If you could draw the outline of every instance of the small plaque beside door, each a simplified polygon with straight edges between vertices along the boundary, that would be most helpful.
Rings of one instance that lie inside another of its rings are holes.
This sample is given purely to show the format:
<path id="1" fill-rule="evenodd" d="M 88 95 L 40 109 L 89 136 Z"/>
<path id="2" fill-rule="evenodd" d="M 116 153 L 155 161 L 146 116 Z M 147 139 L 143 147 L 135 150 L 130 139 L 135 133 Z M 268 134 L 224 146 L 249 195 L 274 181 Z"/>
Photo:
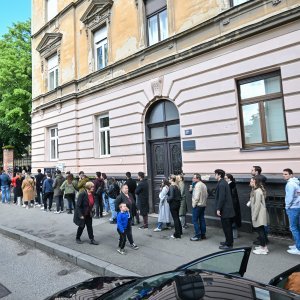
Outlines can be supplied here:
<path id="1" fill-rule="evenodd" d="M 196 147 L 195 140 L 187 140 L 182 142 L 183 144 L 183 151 L 191 151 L 196 150 Z"/>

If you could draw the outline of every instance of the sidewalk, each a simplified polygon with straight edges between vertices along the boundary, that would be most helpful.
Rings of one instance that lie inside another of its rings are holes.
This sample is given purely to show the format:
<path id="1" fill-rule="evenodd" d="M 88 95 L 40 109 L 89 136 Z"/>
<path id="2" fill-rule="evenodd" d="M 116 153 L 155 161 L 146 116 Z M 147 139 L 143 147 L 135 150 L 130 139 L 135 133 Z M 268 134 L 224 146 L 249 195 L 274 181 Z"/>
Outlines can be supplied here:
<path id="1" fill-rule="evenodd" d="M 0 233 L 19 239 L 24 242 L 77 264 L 91 271 L 96 272 L 101 275 L 149 275 L 174 269 L 178 266 L 201 256 L 220 251 L 218 248 L 219 242 L 225 240 L 221 228 L 207 227 L 207 240 L 192 243 L 189 239 L 193 234 L 193 226 L 186 229 L 181 240 L 174 240 L 169 238 L 173 231 L 167 230 L 160 232 L 152 232 L 157 218 L 149 216 L 150 230 L 140 230 L 134 225 L 133 230 L 134 241 L 140 247 L 139 251 L 127 248 L 127 256 L 122 256 L 116 252 L 118 237 L 116 230 L 116 225 L 109 224 L 109 217 L 93 220 L 95 240 L 99 242 L 98 246 L 90 245 L 85 228 L 82 239 L 85 243 L 81 245 L 76 244 L 75 237 L 77 227 L 73 222 L 73 215 L 44 212 L 38 208 L 25 209 L 11 204 L 0 204 Z M 300 263 L 300 256 L 291 255 L 286 252 L 287 247 L 293 242 L 271 237 L 269 246 L 270 254 L 259 256 L 252 254 L 249 261 L 246 277 L 259 281 L 265 282 L 288 268 Z M 235 247 L 250 246 L 257 235 L 242 232 L 239 239 L 235 241 Z"/>

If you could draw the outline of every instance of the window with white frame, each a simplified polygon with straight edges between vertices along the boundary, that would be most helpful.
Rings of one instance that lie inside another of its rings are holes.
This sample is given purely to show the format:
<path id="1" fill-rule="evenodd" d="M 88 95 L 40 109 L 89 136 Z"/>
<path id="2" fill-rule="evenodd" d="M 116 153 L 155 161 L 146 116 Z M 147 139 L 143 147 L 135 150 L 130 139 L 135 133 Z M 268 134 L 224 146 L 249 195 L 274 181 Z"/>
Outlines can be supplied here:
<path id="1" fill-rule="evenodd" d="M 49 128 L 50 146 L 50 160 L 57 160 L 58 158 L 58 128 L 56 127 L 51 127 L 53 128 Z"/>
<path id="2" fill-rule="evenodd" d="M 57 15 L 57 0 L 46 0 L 46 21 L 48 21 L 52 19 L 53 17 Z"/>
<path id="3" fill-rule="evenodd" d="M 104 26 L 102 28 L 94 32 L 94 45 L 95 65 L 95 69 L 98 70 L 102 69 L 107 66 L 108 62 L 108 57 L 107 38 L 107 28 L 108 27 Z"/>
<path id="4" fill-rule="evenodd" d="M 250 0 L 230 0 L 231 4 L 230 2 L 231 6 L 236 6 L 246 2 Z"/>
<path id="5" fill-rule="evenodd" d="M 168 38 L 168 24 L 167 7 L 166 0 L 147 0 L 145 3 L 146 14 L 147 20 L 148 44 L 149 46 L 159 42 L 167 38 Z"/>
<path id="6" fill-rule="evenodd" d="M 110 135 L 109 118 L 108 114 L 104 115 L 103 115 L 98 118 L 99 128 L 99 140 L 100 152 L 100 156 L 109 156 L 110 154 Z"/>
<path id="7" fill-rule="evenodd" d="M 50 91 L 54 89 L 58 86 L 58 55 L 56 54 L 54 55 L 48 59 L 47 64 L 48 62 L 48 90 Z"/>

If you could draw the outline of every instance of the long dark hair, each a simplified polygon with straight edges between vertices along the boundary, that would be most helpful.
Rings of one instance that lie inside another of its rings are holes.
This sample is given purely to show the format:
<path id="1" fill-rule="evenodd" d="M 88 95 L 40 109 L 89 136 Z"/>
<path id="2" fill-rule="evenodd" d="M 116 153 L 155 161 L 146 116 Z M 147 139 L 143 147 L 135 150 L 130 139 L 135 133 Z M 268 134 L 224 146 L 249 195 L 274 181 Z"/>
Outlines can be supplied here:
<path id="1" fill-rule="evenodd" d="M 232 182 L 235 182 L 235 179 L 232 174 L 228 173 L 226 175 L 228 179 Z"/>
<path id="2" fill-rule="evenodd" d="M 168 179 L 166 178 L 165 177 L 162 181 L 162 183 L 161 187 L 168 186 L 170 186 L 170 183 Z"/>

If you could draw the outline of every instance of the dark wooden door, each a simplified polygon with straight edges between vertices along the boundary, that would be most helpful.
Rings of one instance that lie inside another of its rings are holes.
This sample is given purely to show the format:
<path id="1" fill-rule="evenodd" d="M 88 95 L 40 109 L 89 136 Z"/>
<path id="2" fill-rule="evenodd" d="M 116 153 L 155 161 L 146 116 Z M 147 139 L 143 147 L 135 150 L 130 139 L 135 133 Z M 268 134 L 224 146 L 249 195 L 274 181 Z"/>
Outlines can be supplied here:
<path id="1" fill-rule="evenodd" d="M 170 140 L 165 140 L 161 141 L 151 142 L 151 155 L 152 183 L 153 193 L 152 191 L 153 199 L 153 205 L 155 212 L 158 212 L 159 199 L 159 195 L 162 179 L 167 178 L 171 174 L 180 174 L 182 170 L 182 161 L 181 150 L 180 139 L 174 139 Z"/>

